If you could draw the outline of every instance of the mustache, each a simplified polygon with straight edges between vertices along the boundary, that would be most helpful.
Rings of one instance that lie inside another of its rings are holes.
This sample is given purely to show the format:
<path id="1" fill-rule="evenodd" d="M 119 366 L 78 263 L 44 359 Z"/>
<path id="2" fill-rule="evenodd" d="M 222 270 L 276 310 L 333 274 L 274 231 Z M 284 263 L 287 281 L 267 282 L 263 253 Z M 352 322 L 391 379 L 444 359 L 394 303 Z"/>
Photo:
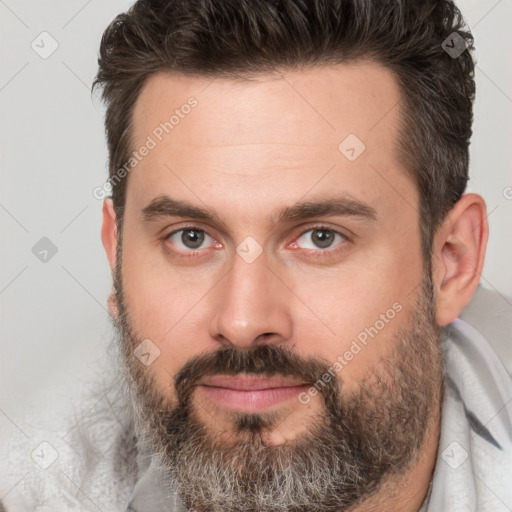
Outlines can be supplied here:
<path id="1" fill-rule="evenodd" d="M 233 347 L 223 347 L 216 351 L 194 357 L 185 364 L 175 377 L 174 382 L 179 403 L 184 406 L 188 401 L 195 387 L 202 378 L 219 374 L 232 376 L 246 373 L 271 377 L 277 376 L 298 378 L 313 385 L 317 381 L 321 379 L 323 374 L 329 373 L 330 366 L 327 361 L 315 356 L 302 357 L 288 347 L 266 344 L 244 349 Z M 339 379 L 333 377 L 328 383 L 322 382 L 323 387 L 322 392 L 331 395 L 339 391 Z"/>

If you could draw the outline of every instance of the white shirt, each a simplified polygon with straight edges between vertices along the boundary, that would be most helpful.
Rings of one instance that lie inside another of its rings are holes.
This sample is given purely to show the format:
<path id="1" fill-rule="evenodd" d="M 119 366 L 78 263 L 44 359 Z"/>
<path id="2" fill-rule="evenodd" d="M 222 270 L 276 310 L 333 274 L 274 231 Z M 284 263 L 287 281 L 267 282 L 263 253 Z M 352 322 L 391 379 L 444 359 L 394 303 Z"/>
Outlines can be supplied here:
<path id="1" fill-rule="evenodd" d="M 494 350 L 481 334 L 464 320 L 457 319 L 444 329 L 445 337 L 442 342 L 446 362 L 445 391 L 442 407 L 441 432 L 436 464 L 430 490 L 420 512 L 510 512 L 512 508 L 512 380 Z"/>

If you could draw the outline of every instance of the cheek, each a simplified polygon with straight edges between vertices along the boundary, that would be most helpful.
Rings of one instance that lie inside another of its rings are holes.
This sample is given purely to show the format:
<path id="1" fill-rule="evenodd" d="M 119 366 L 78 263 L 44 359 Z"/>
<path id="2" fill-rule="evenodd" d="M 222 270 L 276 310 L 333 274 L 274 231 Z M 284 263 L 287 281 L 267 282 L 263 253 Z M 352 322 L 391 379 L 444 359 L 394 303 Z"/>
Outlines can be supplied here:
<path id="1" fill-rule="evenodd" d="M 139 335 L 157 340 L 161 340 L 165 335 L 184 315 L 193 302 L 198 300 L 202 290 L 198 288 L 199 279 L 175 269 L 166 259 L 163 243 L 151 241 L 142 233 L 135 229 L 127 229 L 124 235 L 123 244 L 122 272 L 124 293 L 130 316 Z"/>
<path id="2" fill-rule="evenodd" d="M 165 258 L 163 251 L 153 249 L 152 251 L 142 249 L 142 243 L 137 243 L 134 236 L 125 236 L 122 261 L 123 287 L 127 311 L 135 333 L 142 339 L 148 339 L 158 347 L 160 354 L 149 369 L 163 388 L 168 390 L 169 379 L 189 360 L 200 352 L 210 348 L 205 342 L 208 335 L 208 317 L 204 310 L 208 293 L 218 280 L 215 271 L 200 271 L 193 269 L 173 268 Z"/>
<path id="3" fill-rule="evenodd" d="M 345 385 L 353 385 L 364 377 L 371 366 L 380 364 L 381 358 L 389 355 L 396 346 L 398 332 L 409 325 L 409 321 L 422 278 L 421 258 L 402 258 L 390 251 L 388 255 L 368 259 L 363 263 L 361 258 L 357 264 L 349 264 L 335 272 L 316 273 L 298 280 L 294 290 L 308 308 L 302 307 L 302 314 L 297 308 L 296 316 L 299 320 L 294 322 L 298 336 L 298 347 L 301 351 L 322 357 L 343 380 Z"/>

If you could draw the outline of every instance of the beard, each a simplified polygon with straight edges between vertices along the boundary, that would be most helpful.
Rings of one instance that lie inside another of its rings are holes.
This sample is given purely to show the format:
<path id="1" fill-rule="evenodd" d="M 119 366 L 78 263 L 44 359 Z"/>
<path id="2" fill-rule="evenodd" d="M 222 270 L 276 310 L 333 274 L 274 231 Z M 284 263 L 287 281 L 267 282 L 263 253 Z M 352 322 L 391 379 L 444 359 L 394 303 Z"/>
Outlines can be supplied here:
<path id="1" fill-rule="evenodd" d="M 293 377 L 313 383 L 329 372 L 330 364 L 316 357 L 303 357 L 286 347 L 270 344 L 244 349 L 228 347 L 192 358 L 178 372 L 167 394 L 161 393 L 153 377 L 132 352 L 143 340 L 134 330 L 124 301 L 119 253 L 114 277 L 115 297 L 118 312 L 114 321 L 119 341 L 123 371 L 130 393 L 137 434 L 168 477 L 169 488 L 173 488 L 188 509 L 195 512 L 339 512 L 351 509 L 379 491 L 388 480 L 405 475 L 413 466 L 432 425 L 432 418 L 442 399 L 443 356 L 439 344 L 440 329 L 435 320 L 433 287 L 430 277 L 424 277 L 422 290 L 407 326 L 395 333 L 392 352 L 369 370 L 366 377 L 359 382 L 357 392 L 344 392 L 342 374 L 325 383 L 319 395 L 323 405 L 321 412 L 308 419 L 308 430 L 277 446 L 266 442 L 265 434 L 277 428 L 284 419 L 279 413 L 224 413 L 235 436 L 229 443 L 221 440 L 200 416 L 198 404 L 194 400 L 194 391 L 200 380 L 209 375 L 234 375 L 246 373 L 271 377 Z"/>

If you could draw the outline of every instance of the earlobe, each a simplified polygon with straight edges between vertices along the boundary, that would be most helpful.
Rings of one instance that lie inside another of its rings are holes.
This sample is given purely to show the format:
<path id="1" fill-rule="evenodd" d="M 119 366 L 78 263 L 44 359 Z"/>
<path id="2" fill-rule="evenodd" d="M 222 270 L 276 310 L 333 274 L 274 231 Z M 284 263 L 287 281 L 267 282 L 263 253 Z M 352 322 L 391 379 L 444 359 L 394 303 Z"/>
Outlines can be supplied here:
<path id="1" fill-rule="evenodd" d="M 437 300 L 436 305 L 436 317 L 439 325 L 445 325 L 457 318 L 462 310 L 470 301 L 479 283 L 483 266 L 488 236 L 488 227 L 485 202 L 482 197 L 476 194 L 465 194 L 456 204 L 448 214 L 434 237 L 433 265 L 434 279 Z"/>
<path id="2" fill-rule="evenodd" d="M 103 203 L 102 216 L 102 220 L 101 239 L 112 271 L 114 270 L 116 263 L 117 230 L 115 209 L 114 211 L 113 202 L 111 198 L 106 198 Z"/>

